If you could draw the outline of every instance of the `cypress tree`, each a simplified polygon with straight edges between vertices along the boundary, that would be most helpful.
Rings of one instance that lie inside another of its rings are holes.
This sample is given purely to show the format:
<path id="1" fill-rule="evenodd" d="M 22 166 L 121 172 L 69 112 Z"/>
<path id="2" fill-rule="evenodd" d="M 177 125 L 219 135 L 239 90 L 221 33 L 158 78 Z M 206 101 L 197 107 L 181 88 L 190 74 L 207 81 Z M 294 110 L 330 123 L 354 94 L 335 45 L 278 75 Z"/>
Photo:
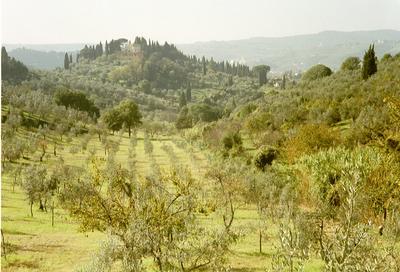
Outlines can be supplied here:
<path id="1" fill-rule="evenodd" d="M 192 100 L 191 87 L 190 83 L 188 83 L 188 87 L 186 91 L 186 100 L 187 102 L 191 102 Z"/>
<path id="2" fill-rule="evenodd" d="M 228 86 L 232 86 L 233 84 L 233 77 L 231 74 L 228 78 Z"/>
<path id="3" fill-rule="evenodd" d="M 7 70 L 8 72 L 8 69 L 9 57 L 5 47 L 3 46 L 2 45 L 1 60 L 1 67 L 2 79 L 6 78 L 5 77 L 4 75 Z"/>
<path id="4" fill-rule="evenodd" d="M 99 55 L 102 56 L 103 54 L 103 46 L 101 42 L 100 41 L 99 48 Z"/>
<path id="5" fill-rule="evenodd" d="M 370 45 L 368 50 L 365 53 L 363 58 L 362 75 L 363 79 L 365 80 L 369 78 L 372 75 L 377 72 L 377 65 L 376 61 L 377 59 L 375 55 L 374 46 L 375 45 Z"/>
<path id="6" fill-rule="evenodd" d="M 73 62 L 72 53 L 71 53 L 69 57 L 69 63 L 72 63 Z"/>
<path id="7" fill-rule="evenodd" d="M 203 75 L 206 75 L 206 63 L 204 55 L 202 58 L 202 65 L 203 69 L 202 67 L 203 72 Z"/>
<path id="8" fill-rule="evenodd" d="M 65 70 L 69 69 L 69 58 L 68 53 L 65 53 L 64 64 L 64 69 L 67 69 Z"/>
<path id="9" fill-rule="evenodd" d="M 182 108 L 187 105 L 186 97 L 183 91 L 180 96 L 179 103 L 179 107 Z"/>
<path id="10" fill-rule="evenodd" d="M 286 74 L 283 74 L 282 83 L 281 89 L 282 87 L 283 91 L 286 87 Z"/>

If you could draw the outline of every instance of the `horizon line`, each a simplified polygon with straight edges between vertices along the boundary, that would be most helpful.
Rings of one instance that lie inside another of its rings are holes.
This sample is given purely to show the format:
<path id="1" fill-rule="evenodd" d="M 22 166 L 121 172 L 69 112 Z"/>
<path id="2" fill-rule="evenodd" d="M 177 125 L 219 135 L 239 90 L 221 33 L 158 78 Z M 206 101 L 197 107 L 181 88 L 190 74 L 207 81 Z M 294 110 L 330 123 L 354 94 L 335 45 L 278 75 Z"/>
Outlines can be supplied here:
<path id="1" fill-rule="evenodd" d="M 234 39 L 218 40 L 200 40 L 191 42 L 175 43 L 171 44 L 178 45 L 184 45 L 200 43 L 217 42 L 238 41 L 243 40 L 247 40 L 261 38 L 267 38 L 275 39 L 293 37 L 312 35 L 316 35 L 327 32 L 349 33 L 360 32 L 368 32 L 387 31 L 391 31 L 400 32 L 400 30 L 387 28 L 382 29 L 360 30 L 343 31 L 341 30 L 325 30 L 317 32 L 288 35 L 276 36 L 254 36 L 243 38 Z M 26 42 L 3 42 L 2 40 L 1 44 L 2 46 L 7 45 L 73 45 L 82 44 L 91 45 L 99 43 L 97 42 L 76 42 L 54 43 L 46 43 L 40 42 L 36 43 L 36 42 L 32 43 Z M 146 38 L 147 41 L 152 38 Z M 133 36 L 136 37 L 144 37 L 142 36 Z M 101 43 L 104 40 L 100 40 Z M 168 42 L 167 40 L 163 42 Z M 159 40 L 156 41 L 160 42 Z"/>

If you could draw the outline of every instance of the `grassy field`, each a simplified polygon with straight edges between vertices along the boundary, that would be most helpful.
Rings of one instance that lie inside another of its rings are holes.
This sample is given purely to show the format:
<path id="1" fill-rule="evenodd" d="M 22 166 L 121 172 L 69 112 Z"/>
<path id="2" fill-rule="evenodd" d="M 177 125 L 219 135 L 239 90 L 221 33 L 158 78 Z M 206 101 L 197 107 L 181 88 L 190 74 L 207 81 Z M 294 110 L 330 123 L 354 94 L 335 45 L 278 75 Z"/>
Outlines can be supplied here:
<path id="1" fill-rule="evenodd" d="M 82 266 L 88 262 L 105 237 L 102 233 L 95 232 L 89 233 L 79 233 L 77 223 L 72 220 L 63 209 L 55 209 L 55 226 L 51 227 L 51 214 L 39 211 L 35 205 L 34 218 L 30 217 L 29 205 L 24 194 L 18 186 L 12 191 L 11 178 L 7 173 L 2 175 L 2 227 L 7 248 L 7 258 L 2 257 L 2 271 L 70 271 Z M 233 271 L 265 271 L 265 268 L 270 266 L 273 254 L 275 250 L 277 226 L 267 221 L 263 244 L 263 253 L 259 253 L 259 241 L 256 229 L 259 223 L 257 212 L 253 207 L 242 207 L 237 214 L 235 226 L 244 230 L 247 234 L 233 247 L 229 257 L 229 263 Z M 196 148 L 185 144 L 177 135 L 175 138 L 160 136 L 152 140 L 153 150 L 152 156 L 161 169 L 167 169 L 171 167 L 171 163 L 188 166 L 199 180 L 203 180 L 205 171 L 208 163 L 207 154 Z M 95 135 L 90 139 L 86 150 L 81 150 L 83 136 L 58 145 L 57 156 L 53 156 L 51 144 L 44 161 L 50 168 L 61 155 L 65 162 L 70 165 L 81 166 L 85 165 L 90 150 L 101 158 L 105 158 L 104 149 Z M 145 175 L 151 171 L 152 166 L 149 154 L 145 153 L 144 134 L 139 131 L 135 148 L 136 167 L 140 175 Z M 109 138 L 120 143 L 116 158 L 124 167 L 128 167 L 129 150 L 131 146 L 130 139 L 125 135 L 114 135 Z M 306 268 L 306 271 L 319 271 L 321 266 L 318 262 L 311 261 Z M 223 219 L 210 216 L 202 218 L 205 224 L 213 224 Z M 18 163 L 38 163 L 39 154 L 35 154 L 29 161 L 23 160 Z M 162 146 L 170 146 L 176 156 L 172 159 Z"/>

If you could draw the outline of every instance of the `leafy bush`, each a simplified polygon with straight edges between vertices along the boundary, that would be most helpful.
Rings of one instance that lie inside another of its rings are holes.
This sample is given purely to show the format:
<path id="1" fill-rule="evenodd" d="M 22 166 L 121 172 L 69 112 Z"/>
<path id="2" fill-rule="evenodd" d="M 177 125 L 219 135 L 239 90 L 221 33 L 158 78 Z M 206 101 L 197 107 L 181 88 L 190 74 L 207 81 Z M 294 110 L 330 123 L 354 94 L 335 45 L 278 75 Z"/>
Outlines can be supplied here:
<path id="1" fill-rule="evenodd" d="M 361 65 L 360 67 L 361 60 L 357 57 L 348 57 L 342 64 L 341 66 L 341 70 L 356 70 L 360 69 Z"/>
<path id="2" fill-rule="evenodd" d="M 222 140 L 223 146 L 225 150 L 229 150 L 235 147 L 240 147 L 242 144 L 242 139 L 239 133 L 235 132 L 237 133 L 229 134 L 225 135 Z"/>
<path id="3" fill-rule="evenodd" d="M 307 154 L 311 154 L 318 151 L 322 149 L 326 149 L 337 146 L 341 141 L 341 137 L 339 131 L 322 124 L 307 124 L 300 127 L 297 131 L 292 138 L 288 139 L 284 144 L 284 149 L 286 153 L 286 156 L 289 162 L 294 162 L 298 158 L 302 156 Z"/>
<path id="4" fill-rule="evenodd" d="M 339 148 L 326 150 L 313 155 L 306 156 L 301 159 L 301 164 L 305 165 L 309 171 L 312 179 L 311 194 L 329 208 L 333 206 L 337 207 L 342 205 L 342 184 L 348 177 L 345 173 L 349 172 L 353 173 L 355 171 L 360 181 L 360 186 L 365 185 L 369 176 L 378 166 L 382 161 L 382 155 L 372 148 L 358 148 L 351 150 L 340 147 Z"/>
<path id="5" fill-rule="evenodd" d="M 311 81 L 325 77 L 329 76 L 332 74 L 332 70 L 328 67 L 324 65 L 320 64 L 319 64 L 312 67 L 308 70 L 304 74 L 302 77 L 302 80 L 307 81 Z"/>
<path id="6" fill-rule="evenodd" d="M 89 100 L 85 94 L 81 92 L 72 91 L 64 88 L 65 89 L 58 90 L 55 95 L 55 101 L 57 105 L 62 105 L 66 107 L 66 108 L 70 108 L 70 107 L 77 110 L 82 111 L 88 112 L 90 115 L 97 118 L 100 114 L 99 109 L 95 106 L 93 101 Z"/>
<path id="7" fill-rule="evenodd" d="M 260 149 L 254 157 L 254 165 L 260 170 L 264 171 L 266 167 L 272 164 L 273 160 L 275 160 L 277 157 L 278 153 L 276 149 L 272 147 L 268 146 L 265 146 L 261 148 Z"/>

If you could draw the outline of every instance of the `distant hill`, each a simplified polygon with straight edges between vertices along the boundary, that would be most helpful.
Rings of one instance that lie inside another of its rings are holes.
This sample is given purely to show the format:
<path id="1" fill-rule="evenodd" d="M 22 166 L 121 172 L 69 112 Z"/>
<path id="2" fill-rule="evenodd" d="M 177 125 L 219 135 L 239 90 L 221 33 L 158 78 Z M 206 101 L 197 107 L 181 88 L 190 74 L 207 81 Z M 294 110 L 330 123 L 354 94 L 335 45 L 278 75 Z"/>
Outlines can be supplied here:
<path id="1" fill-rule="evenodd" d="M 13 50 L 9 52 L 9 55 L 20 61 L 21 61 L 31 68 L 46 69 L 53 69 L 57 67 L 62 67 L 64 59 L 65 52 L 54 52 L 56 51 L 47 52 L 35 50 L 24 48 L 19 48 Z"/>
<path id="2" fill-rule="evenodd" d="M 77 51 L 83 48 L 86 44 L 89 45 L 93 45 L 89 43 L 71 43 L 69 44 L 3 44 L 6 48 L 8 52 L 18 48 L 23 48 L 47 52 L 53 51 L 60 52 L 66 52 Z"/>
<path id="3" fill-rule="evenodd" d="M 186 54 L 201 56 L 212 57 L 216 60 L 231 60 L 243 62 L 250 66 L 263 63 L 270 65 L 273 71 L 300 70 L 304 70 L 317 63 L 323 63 L 335 69 L 337 69 L 345 58 L 349 56 L 362 56 L 369 44 L 374 43 L 377 55 L 381 56 L 385 53 L 396 53 L 400 52 L 400 31 L 390 30 L 378 30 L 374 31 L 358 31 L 350 32 L 326 31 L 315 34 L 291 36 L 286 37 L 272 38 L 259 37 L 241 40 L 225 41 L 198 42 L 191 44 L 182 44 L 176 46 Z"/>
<path id="4" fill-rule="evenodd" d="M 62 67 L 64 59 L 65 52 L 72 53 L 74 57 L 76 52 L 83 48 L 86 45 L 82 43 L 78 43 L 76 44 L 6 44 L 4 45 L 11 56 L 27 65 L 28 67 L 40 69 L 53 69 L 57 67 Z"/>

